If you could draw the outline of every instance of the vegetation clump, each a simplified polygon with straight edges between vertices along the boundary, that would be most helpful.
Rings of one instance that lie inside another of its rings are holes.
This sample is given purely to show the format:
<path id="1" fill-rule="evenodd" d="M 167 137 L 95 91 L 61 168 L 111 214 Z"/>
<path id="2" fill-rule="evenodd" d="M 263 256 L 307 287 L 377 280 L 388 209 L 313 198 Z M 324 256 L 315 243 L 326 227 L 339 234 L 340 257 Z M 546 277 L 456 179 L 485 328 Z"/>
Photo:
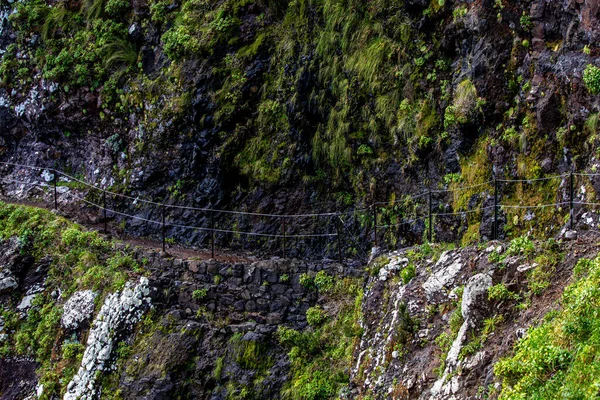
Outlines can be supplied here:
<path id="1" fill-rule="evenodd" d="M 590 93 L 595 94 L 600 94 L 600 68 L 597 67 L 591 64 L 588 64 L 585 69 L 583 73 L 583 79 L 586 86 Z"/>
<path id="2" fill-rule="evenodd" d="M 291 379 L 282 394 L 287 398 L 294 399 L 308 399 L 313 400 L 333 398 L 339 391 L 343 387 L 349 383 L 348 369 L 351 363 L 354 346 L 362 332 L 359 325 L 362 296 L 362 289 L 358 279 L 347 278 L 335 281 L 329 292 L 330 300 L 337 312 L 333 315 L 318 306 L 310 308 L 307 312 L 308 329 L 299 331 L 280 325 L 277 332 L 280 343 L 289 349 L 289 355 L 291 363 Z"/>
<path id="3" fill-rule="evenodd" d="M 562 297 L 560 310 L 550 312 L 539 326 L 530 328 L 525 338 L 517 342 L 514 355 L 504 358 L 495 365 L 495 374 L 502 379 L 502 391 L 499 399 L 542 398 L 595 398 L 598 392 L 598 377 L 600 373 L 600 335 L 600 319 L 597 314 L 600 306 L 600 257 L 593 260 L 580 260 L 575 268 L 576 281 L 566 288 Z"/>

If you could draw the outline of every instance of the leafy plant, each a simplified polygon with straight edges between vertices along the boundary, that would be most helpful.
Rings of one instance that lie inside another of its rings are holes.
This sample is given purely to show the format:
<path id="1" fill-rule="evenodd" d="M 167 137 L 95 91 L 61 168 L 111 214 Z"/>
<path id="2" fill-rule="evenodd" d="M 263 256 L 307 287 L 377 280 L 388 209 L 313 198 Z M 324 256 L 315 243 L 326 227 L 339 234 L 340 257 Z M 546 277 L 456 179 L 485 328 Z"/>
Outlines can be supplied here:
<path id="1" fill-rule="evenodd" d="M 500 360 L 494 367 L 495 374 L 502 379 L 502 391 L 499 399 L 528 398 L 593 398 L 597 392 L 597 378 L 600 371 L 599 355 L 600 339 L 598 335 L 600 319 L 596 316 L 600 301 L 600 260 L 596 258 L 590 262 L 582 262 L 588 271 L 587 275 L 580 275 L 577 280 L 566 288 L 562 297 L 562 309 L 548 314 L 540 325 L 529 330 L 527 336 L 516 344 L 514 355 Z"/>
<path id="2" fill-rule="evenodd" d="M 514 300 L 516 301 L 520 300 L 520 296 L 512 291 L 510 291 L 504 284 L 500 283 L 495 285 L 488 288 L 488 299 L 492 301 Z"/>
<path id="3" fill-rule="evenodd" d="M 600 68 L 597 67 L 591 64 L 588 64 L 585 69 L 583 73 L 583 80 L 589 92 L 593 94 L 600 94 Z"/>
<path id="4" fill-rule="evenodd" d="M 206 297 L 207 293 L 207 289 L 205 288 L 201 288 L 203 289 L 197 289 L 192 292 L 192 298 L 197 301 L 202 299 Z"/>
<path id="5" fill-rule="evenodd" d="M 334 282 L 334 277 L 330 275 L 329 275 L 324 271 L 318 271 L 314 278 L 314 283 L 318 289 L 325 292 L 331 290 L 333 286 Z"/>
<path id="6" fill-rule="evenodd" d="M 320 325 L 327 319 L 327 315 L 323 309 L 320 307 L 316 306 L 308 309 L 306 313 L 306 318 L 309 325 L 315 327 Z"/>

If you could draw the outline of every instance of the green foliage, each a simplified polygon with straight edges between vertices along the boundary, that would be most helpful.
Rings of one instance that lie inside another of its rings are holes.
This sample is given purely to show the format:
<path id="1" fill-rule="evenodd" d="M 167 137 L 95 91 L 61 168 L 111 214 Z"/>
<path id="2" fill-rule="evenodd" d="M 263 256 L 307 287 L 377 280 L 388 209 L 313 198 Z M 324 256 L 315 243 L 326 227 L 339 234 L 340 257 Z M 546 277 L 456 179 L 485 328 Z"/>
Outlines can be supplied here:
<path id="1" fill-rule="evenodd" d="M 15 347 L 18 353 L 22 355 L 34 354 L 38 362 L 43 362 L 49 359 L 53 348 L 54 342 L 60 328 L 60 319 L 62 315 L 62 310 L 52 301 L 50 301 L 42 295 L 38 295 L 32 303 L 33 307 L 29 310 L 26 320 L 17 330 L 15 334 Z"/>
<path id="2" fill-rule="evenodd" d="M 600 346 L 598 309 L 600 305 L 600 260 L 597 258 L 591 261 L 580 261 L 579 272 L 587 270 L 587 274 L 578 274 L 578 279 L 565 289 L 562 299 L 562 310 L 548 315 L 541 325 L 530 329 L 526 337 L 517 343 L 514 355 L 503 359 L 496 364 L 494 373 L 502 379 L 502 391 L 499 399 L 536 398 L 593 398 L 598 394 L 597 378 L 600 372 L 599 353 Z"/>
<path id="3" fill-rule="evenodd" d="M 319 290 L 325 292 L 329 291 L 333 288 L 334 284 L 334 277 L 330 275 L 329 275 L 324 271 L 318 271 L 314 278 L 314 283 Z"/>
<path id="4" fill-rule="evenodd" d="M 130 7 L 130 0 L 106 0 L 105 11 L 109 16 L 114 17 L 118 17 L 122 15 L 127 13 Z"/>
<path id="5" fill-rule="evenodd" d="M 178 61 L 200 50 L 200 45 L 196 39 L 195 39 L 185 26 L 179 26 L 178 27 L 174 27 L 167 31 L 161 38 L 165 53 L 172 61 Z"/>
<path id="6" fill-rule="evenodd" d="M 414 264 L 409 264 L 405 268 L 404 267 L 400 273 L 400 276 L 404 284 L 408 284 L 416 275 L 416 268 Z"/>
<path id="7" fill-rule="evenodd" d="M 535 245 L 533 241 L 527 235 L 523 235 L 515 238 L 511 241 L 505 253 L 506 256 L 521 255 L 528 257 L 532 256 L 535 251 Z"/>
<path id="8" fill-rule="evenodd" d="M 488 299 L 492 301 L 514 300 L 516 301 L 520 300 L 520 296 L 512 291 L 510 291 L 504 284 L 500 283 L 495 285 L 488 288 Z"/>
<path id="9" fill-rule="evenodd" d="M 595 136 L 592 140 L 593 140 L 598 131 L 598 124 L 600 117 L 600 113 L 596 112 L 589 115 L 584 125 L 586 129 L 590 134 Z"/>
<path id="10" fill-rule="evenodd" d="M 278 327 L 277 335 L 280 343 L 289 349 L 289 355 L 291 363 L 291 379 L 282 393 L 282 398 L 299 399 L 332 399 L 349 380 L 348 372 L 350 367 L 355 340 L 363 333 L 358 324 L 360 317 L 362 294 L 360 281 L 356 279 L 347 278 L 335 281 L 334 287 L 330 291 L 330 300 L 337 312 L 333 315 L 326 317 L 323 310 L 318 307 L 310 308 L 306 319 L 310 319 L 311 327 L 301 332 L 282 326 Z"/>
<path id="11" fill-rule="evenodd" d="M 533 25 L 533 24 L 529 15 L 524 12 L 523 13 L 520 18 L 520 24 L 522 28 L 526 31 L 530 31 L 532 29 Z"/>
<path id="12" fill-rule="evenodd" d="M 205 288 L 201 288 L 203 289 L 198 289 L 193 291 L 192 296 L 193 299 L 197 301 L 203 299 L 207 294 L 207 289 Z"/>
<path id="13" fill-rule="evenodd" d="M 450 128 L 454 126 L 467 123 L 469 119 L 473 116 L 475 111 L 480 108 L 480 103 L 481 99 L 478 98 L 476 88 L 470 80 L 466 79 L 458 85 L 455 91 L 452 105 L 448 106 L 445 111 L 444 118 L 444 128 Z"/>
<path id="14" fill-rule="evenodd" d="M 463 359 L 463 358 L 474 354 L 481 349 L 489 337 L 504 320 L 504 317 L 500 314 L 491 317 L 484 320 L 483 327 L 479 336 L 472 335 L 471 339 L 468 343 L 464 345 L 459 354 L 459 358 Z"/>
<path id="15" fill-rule="evenodd" d="M 306 313 L 306 318 L 309 325 L 313 327 L 317 327 L 323 323 L 327 319 L 327 315 L 325 311 L 319 306 L 315 306 L 308 309 Z"/>
<path id="16" fill-rule="evenodd" d="M 217 382 L 221 380 L 224 364 L 224 359 L 223 357 L 219 357 L 216 361 L 215 367 L 212 375 Z"/>
<path id="17" fill-rule="evenodd" d="M 583 72 L 583 80 L 589 92 L 593 94 L 600 94 L 600 68 L 597 67 L 591 64 L 588 64 Z"/>
<path id="18" fill-rule="evenodd" d="M 230 341 L 234 348 L 234 355 L 235 361 L 241 368 L 255 371 L 260 373 L 269 370 L 274 363 L 271 357 L 267 355 L 268 348 L 266 344 L 251 340 L 242 340 L 241 335 L 234 335 Z"/>
<path id="19" fill-rule="evenodd" d="M 465 17 L 468 11 L 467 7 L 464 5 L 459 5 L 461 6 L 457 6 L 453 11 L 453 19 L 455 23 L 459 20 Z"/>
<path id="20" fill-rule="evenodd" d="M 303 286 L 307 288 L 311 288 L 314 287 L 314 278 L 312 277 L 307 273 L 302 273 L 299 277 L 299 283 Z"/>
<path id="21" fill-rule="evenodd" d="M 83 356 L 83 353 L 85 349 L 85 347 L 80 343 L 74 342 L 76 343 L 67 343 L 63 344 L 62 349 L 63 354 L 62 352 L 63 359 L 70 359 L 74 360 L 79 358 Z"/>

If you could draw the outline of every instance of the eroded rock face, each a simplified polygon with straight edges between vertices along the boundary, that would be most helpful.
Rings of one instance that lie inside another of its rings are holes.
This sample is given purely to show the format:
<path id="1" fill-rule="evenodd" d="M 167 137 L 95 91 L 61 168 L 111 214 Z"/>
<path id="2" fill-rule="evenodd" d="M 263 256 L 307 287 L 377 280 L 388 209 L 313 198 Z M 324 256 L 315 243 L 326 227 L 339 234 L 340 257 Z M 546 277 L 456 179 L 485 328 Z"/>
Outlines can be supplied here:
<path id="1" fill-rule="evenodd" d="M 439 301 L 447 297 L 448 288 L 453 284 L 457 276 L 461 271 L 465 263 L 459 254 L 447 251 L 442 254 L 440 258 L 434 266 L 432 275 L 427 279 L 423 285 L 423 288 L 429 302 L 434 302 Z"/>
<path id="2" fill-rule="evenodd" d="M 97 295 L 96 293 L 90 290 L 84 290 L 86 291 L 75 292 L 65 304 L 63 314 L 61 321 L 62 325 L 65 329 L 74 330 L 78 328 L 82 322 L 86 321 L 91 317 L 94 310 L 94 301 Z"/>
<path id="3" fill-rule="evenodd" d="M 1 271 L 0 272 L 0 293 L 8 291 L 17 287 L 18 286 L 17 282 L 15 278 L 10 270 L 3 270 Z"/>
<path id="4" fill-rule="evenodd" d="M 139 321 L 144 312 L 150 305 L 149 293 L 150 293 L 148 278 L 141 278 L 135 286 L 129 282 L 122 292 L 113 293 L 106 298 L 100 311 L 94 321 L 88 339 L 87 344 L 79 370 L 67 387 L 67 391 L 64 396 L 63 400 L 78 400 L 93 399 L 99 393 L 95 385 L 98 373 L 110 368 L 109 362 L 118 338 L 121 331 L 131 327 Z"/>
<path id="5" fill-rule="evenodd" d="M 464 391 L 465 379 L 454 372 L 458 369 L 471 369 L 476 370 L 489 361 L 489 354 L 482 352 L 463 359 L 460 355 L 463 348 L 471 338 L 472 332 L 480 328 L 484 319 L 490 315 L 487 297 L 488 289 L 492 284 L 495 268 L 488 262 L 488 252 L 471 249 L 444 251 L 436 261 L 428 259 L 410 261 L 406 255 L 398 252 L 386 256 L 390 261 L 380 271 L 380 275 L 370 278 L 363 298 L 363 320 L 361 325 L 364 330 L 360 343 L 355 350 L 351 376 L 353 396 L 372 395 L 376 399 L 399 398 L 445 399 Z M 435 341 L 447 328 L 451 313 L 445 311 L 458 304 L 462 307 L 459 313 L 464 320 L 444 357 L 445 365 L 442 371 L 434 372 L 439 351 Z M 405 267 L 411 263 L 416 266 L 416 276 L 405 285 L 398 276 Z"/>
<path id="6" fill-rule="evenodd" d="M 469 331 L 478 328 L 483 319 L 488 312 L 487 291 L 492 285 L 492 277 L 486 273 L 480 273 L 469 278 L 465 287 L 462 299 L 461 310 L 464 321 L 459 331 L 457 336 L 454 340 L 446 358 L 446 367 L 443 374 L 434 384 L 431 390 L 432 399 L 444 399 L 457 393 L 460 387 L 458 377 L 448 378 L 456 369 L 459 364 L 459 358 L 460 352 L 467 340 Z M 469 361 L 471 367 L 477 365 L 483 355 L 479 355 Z"/>
<path id="7" fill-rule="evenodd" d="M 19 251 L 21 246 L 17 238 L 13 237 L 3 243 L 0 247 L 0 294 L 9 291 L 18 287 L 18 281 L 14 274 L 20 269 Z"/>

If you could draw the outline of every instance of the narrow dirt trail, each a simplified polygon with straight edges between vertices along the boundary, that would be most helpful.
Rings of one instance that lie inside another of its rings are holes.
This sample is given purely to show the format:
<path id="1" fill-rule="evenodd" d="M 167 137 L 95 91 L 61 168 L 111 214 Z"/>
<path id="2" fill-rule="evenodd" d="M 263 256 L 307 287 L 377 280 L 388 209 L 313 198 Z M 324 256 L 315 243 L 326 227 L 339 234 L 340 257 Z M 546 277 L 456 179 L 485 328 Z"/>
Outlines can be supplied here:
<path id="1" fill-rule="evenodd" d="M 0 196 L 0 201 L 9 204 L 32 207 L 43 209 L 50 211 L 82 226 L 87 229 L 96 231 L 104 236 L 133 247 L 141 247 L 158 251 L 162 251 L 162 242 L 155 239 L 129 236 L 117 230 L 114 226 L 108 225 L 108 233 L 104 233 L 104 225 L 102 221 L 93 216 L 82 207 L 80 208 L 70 204 L 66 205 L 62 204 L 57 211 L 48 203 L 41 201 L 37 202 L 24 200 L 18 201 Z M 188 247 L 178 244 L 166 243 L 166 253 L 177 258 L 188 259 L 207 260 L 213 258 L 210 249 L 204 249 Z M 226 262 L 251 262 L 261 259 L 254 255 L 228 249 L 215 248 L 215 260 Z"/>

